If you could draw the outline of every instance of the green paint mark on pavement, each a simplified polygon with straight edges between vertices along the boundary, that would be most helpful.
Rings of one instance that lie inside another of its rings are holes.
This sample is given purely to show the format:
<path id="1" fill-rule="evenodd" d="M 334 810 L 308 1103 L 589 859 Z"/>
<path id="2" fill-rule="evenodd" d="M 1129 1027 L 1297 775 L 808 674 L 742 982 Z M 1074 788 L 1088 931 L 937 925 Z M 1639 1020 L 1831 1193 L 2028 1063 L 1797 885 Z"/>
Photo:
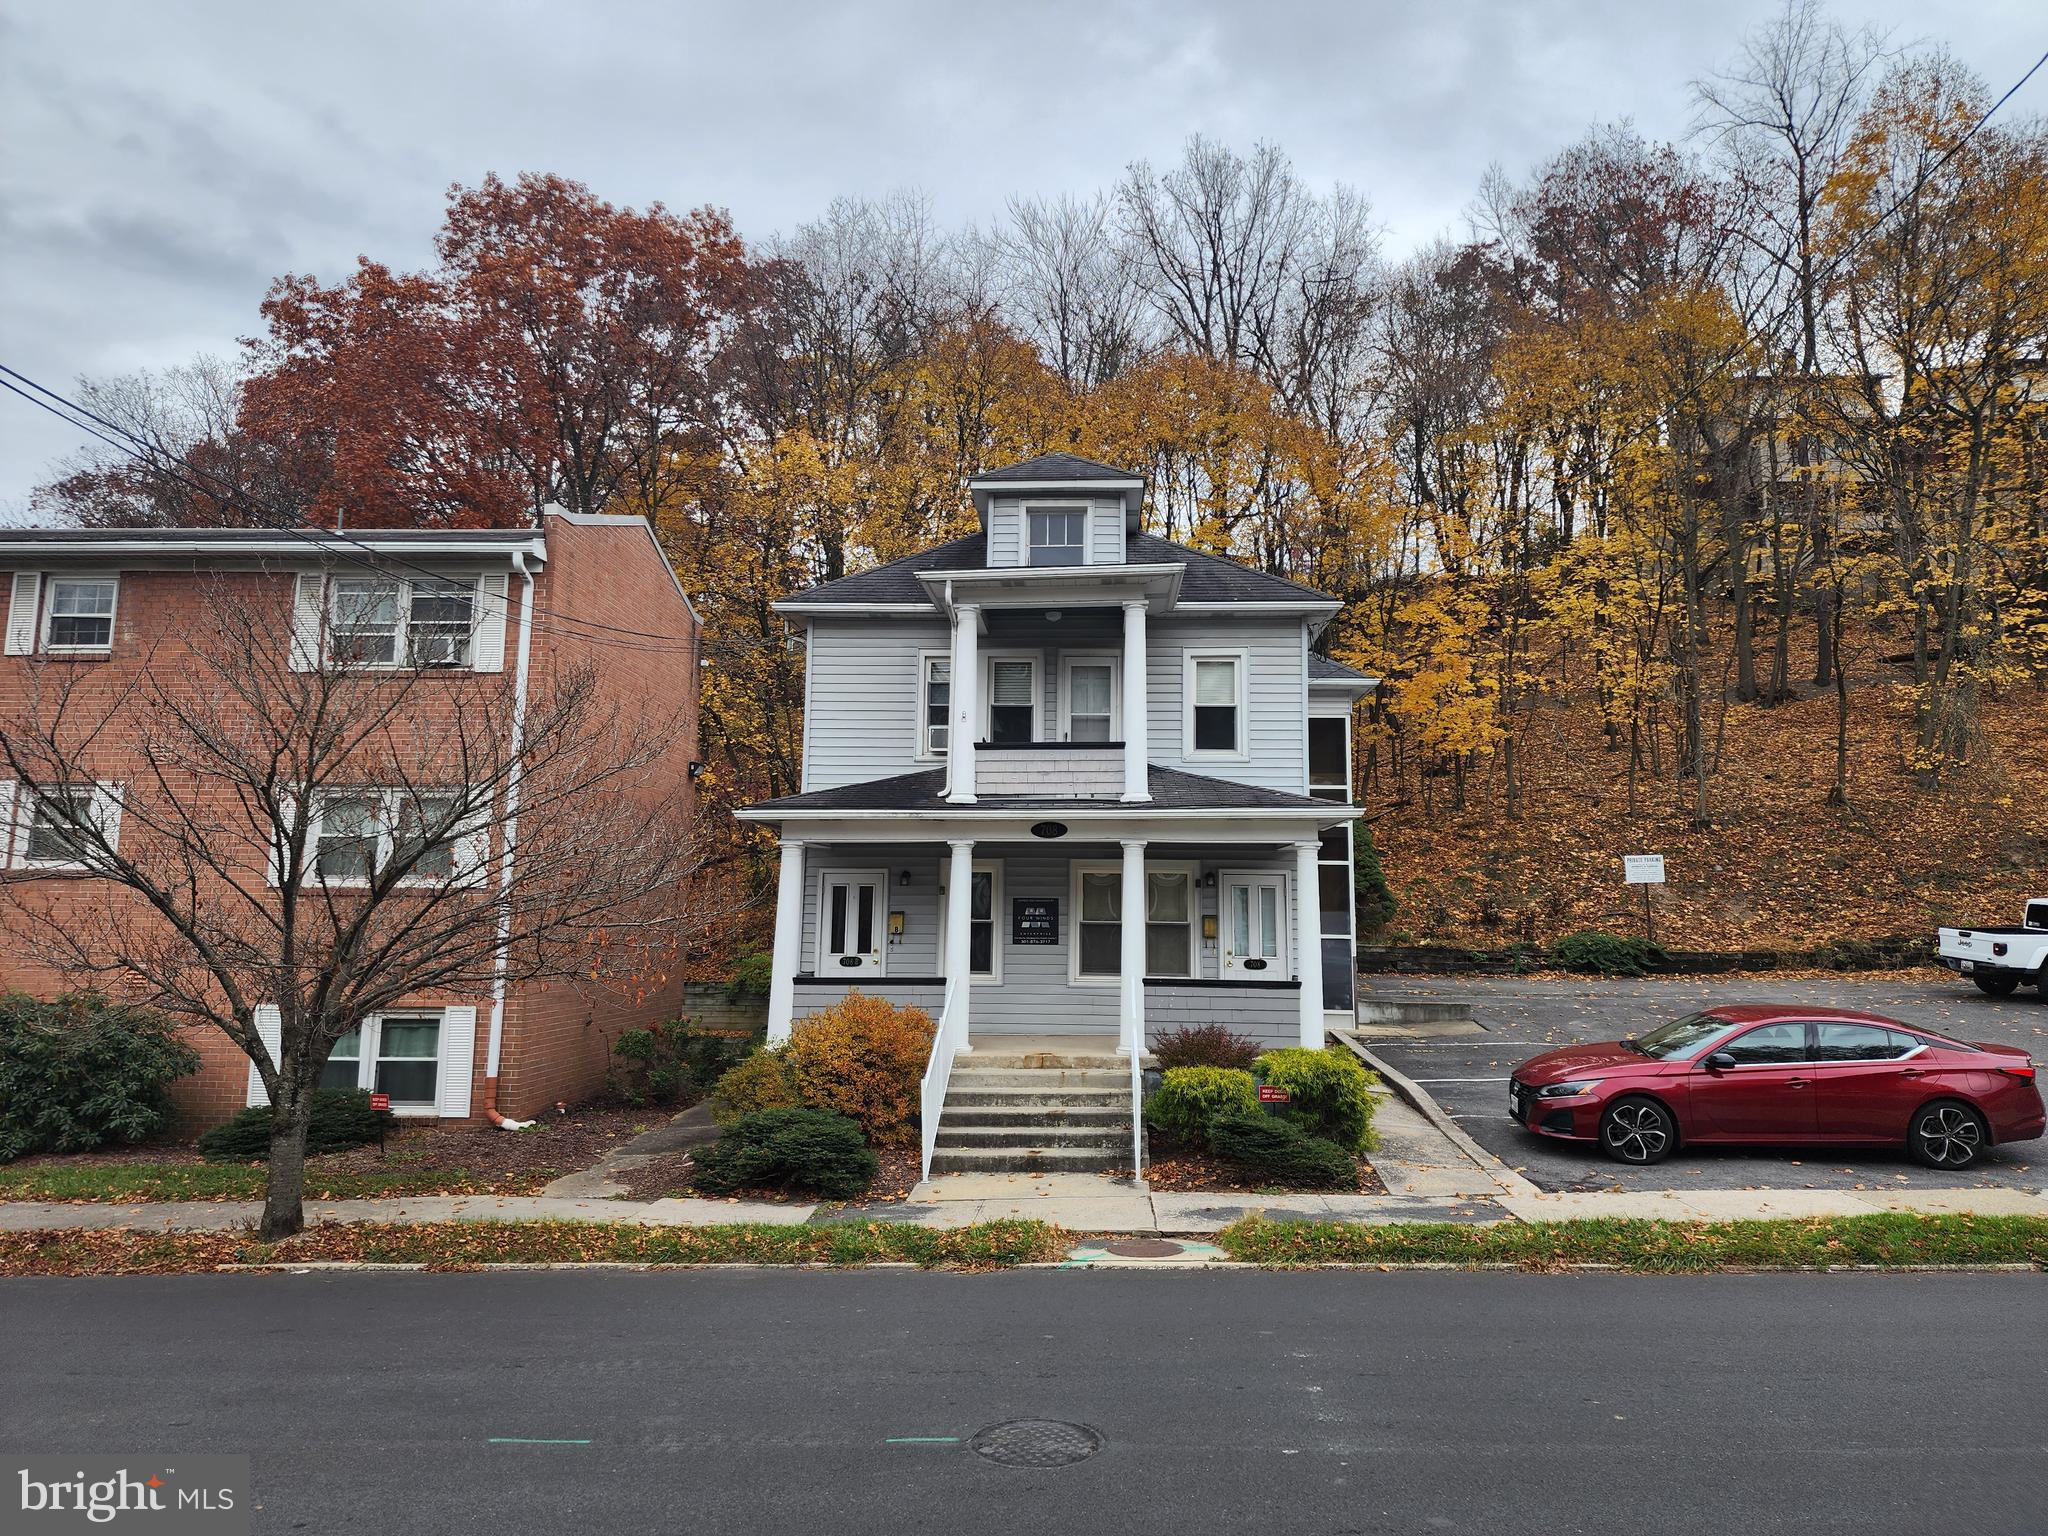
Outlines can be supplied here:
<path id="1" fill-rule="evenodd" d="M 959 1444 L 959 1437 L 949 1436 L 913 1436 L 911 1437 L 891 1437 L 885 1439 L 884 1444 Z"/>

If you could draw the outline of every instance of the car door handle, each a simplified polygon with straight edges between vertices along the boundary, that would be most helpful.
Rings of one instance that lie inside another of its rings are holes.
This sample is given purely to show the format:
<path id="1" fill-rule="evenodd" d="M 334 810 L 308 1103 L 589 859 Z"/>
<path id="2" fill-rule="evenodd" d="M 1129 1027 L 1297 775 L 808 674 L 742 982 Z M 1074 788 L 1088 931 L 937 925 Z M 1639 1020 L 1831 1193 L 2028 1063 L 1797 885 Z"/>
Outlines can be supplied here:
<path id="1" fill-rule="evenodd" d="M 1797 1077 L 1786 1080 L 1786 1086 L 1793 1088 L 1803 1088 L 1809 1086 L 1809 1080 L 1802 1077 Z"/>
<path id="2" fill-rule="evenodd" d="M 1924 1074 L 1922 1070 L 1915 1068 L 1902 1068 L 1899 1075 L 1903 1078 L 1914 1079 L 1921 1078 Z"/>

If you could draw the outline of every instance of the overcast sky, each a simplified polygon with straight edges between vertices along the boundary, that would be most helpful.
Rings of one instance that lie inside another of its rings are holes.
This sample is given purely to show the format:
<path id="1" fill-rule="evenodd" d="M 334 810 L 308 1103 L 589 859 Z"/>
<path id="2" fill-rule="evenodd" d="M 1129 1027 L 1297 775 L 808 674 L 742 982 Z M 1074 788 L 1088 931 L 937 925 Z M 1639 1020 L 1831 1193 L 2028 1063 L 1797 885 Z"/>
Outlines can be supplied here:
<path id="1" fill-rule="evenodd" d="M 362 251 L 402 267 L 425 263 L 447 185 L 530 170 L 565 173 L 618 203 L 725 206 L 750 238 L 792 229 L 836 195 L 923 188 L 944 220 L 990 220 L 1009 194 L 1096 190 L 1134 159 L 1173 160 L 1186 134 L 1278 142 L 1313 183 L 1349 182 L 1370 197 L 1394 255 L 1459 224 L 1480 175 L 1495 160 L 1518 176 L 1593 123 L 1629 117 L 1650 136 L 1681 136 L 1690 122 L 1689 80 L 1721 63 L 1778 0 L 1435 0 L 1077 2 L 858 0 L 853 3 L 356 0 L 321 6 L 226 0 L 0 0 L 0 361 L 53 384 L 234 349 L 272 277 L 289 270 L 339 277 Z M 1980 0 L 1968 6 L 1841 0 L 1838 16 L 1891 29 L 1900 41 L 1937 35 L 2001 92 L 2048 43 L 2040 0 Z M 19 514 L 27 489 L 77 441 L 71 429 L 0 393 L 0 515 Z M 2007 111 L 2048 109 L 2047 71 Z"/>

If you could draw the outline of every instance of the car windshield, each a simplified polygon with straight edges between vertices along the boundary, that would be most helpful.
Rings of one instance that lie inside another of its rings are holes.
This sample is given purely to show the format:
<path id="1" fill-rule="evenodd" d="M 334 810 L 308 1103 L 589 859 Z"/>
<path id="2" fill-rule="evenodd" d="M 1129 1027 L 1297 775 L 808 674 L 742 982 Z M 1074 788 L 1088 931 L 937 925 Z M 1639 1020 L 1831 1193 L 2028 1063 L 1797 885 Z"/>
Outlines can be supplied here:
<path id="1" fill-rule="evenodd" d="M 1723 1037 L 1740 1026 L 1708 1014 L 1694 1014 L 1674 1021 L 1627 1042 L 1633 1050 L 1657 1059 L 1676 1059 L 1685 1057 Z"/>

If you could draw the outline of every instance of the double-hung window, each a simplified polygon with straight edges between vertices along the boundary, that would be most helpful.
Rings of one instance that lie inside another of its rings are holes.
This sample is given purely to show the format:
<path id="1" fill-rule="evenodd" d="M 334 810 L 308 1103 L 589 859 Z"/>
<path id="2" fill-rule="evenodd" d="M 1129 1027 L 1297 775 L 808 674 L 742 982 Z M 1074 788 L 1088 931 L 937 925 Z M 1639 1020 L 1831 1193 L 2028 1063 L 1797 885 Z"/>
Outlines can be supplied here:
<path id="1" fill-rule="evenodd" d="M 969 968 L 971 979 L 1001 981 L 1001 962 L 998 944 L 997 920 L 1002 900 L 1002 863 L 978 861 L 972 864 L 969 910 L 970 915 Z M 950 921 L 950 902 L 942 897 L 939 912 L 939 952 L 942 964 L 948 951 L 947 934 Z"/>
<path id="2" fill-rule="evenodd" d="M 1190 977 L 1194 974 L 1197 867 L 1193 865 L 1149 866 L 1144 873 L 1145 973 L 1152 977 Z M 1122 917 L 1122 870 L 1116 865 L 1076 865 L 1075 869 L 1076 943 L 1073 973 L 1075 980 L 1116 978 L 1121 974 Z"/>
<path id="3" fill-rule="evenodd" d="M 1084 509 L 1032 508 L 1027 511 L 1028 537 L 1028 564 L 1032 566 L 1077 566 L 1085 563 L 1085 549 L 1087 514 Z"/>
<path id="4" fill-rule="evenodd" d="M 927 757 L 947 756 L 949 740 L 951 659 L 947 655 L 926 653 L 920 657 L 920 680 L 918 705 L 919 755 Z"/>
<path id="5" fill-rule="evenodd" d="M 1349 824 L 1320 832 L 1317 901 L 1326 1009 L 1343 1010 L 1352 1006 L 1355 890 L 1353 877 L 1352 830 Z M 1348 711 L 1341 715 L 1311 716 L 1308 721 L 1308 788 L 1311 796 L 1338 804 L 1351 803 L 1350 770 L 1351 719 Z"/>
<path id="6" fill-rule="evenodd" d="M 85 652 L 110 650 L 118 582 L 112 577 L 81 578 L 51 577 L 43 645 L 49 652 Z"/>
<path id="7" fill-rule="evenodd" d="M 1246 754 L 1246 660 L 1242 652 L 1201 653 L 1189 651 L 1184 658 L 1184 756 L 1190 758 L 1243 758 Z"/>
<path id="8" fill-rule="evenodd" d="M 389 1095 L 394 1109 L 431 1109 L 438 1103 L 442 1015 L 433 1011 L 387 1013 L 373 1017 L 335 1043 L 324 1068 L 319 1086 L 324 1089 L 360 1089 Z"/>
<path id="9" fill-rule="evenodd" d="M 1067 656 L 1062 659 L 1062 691 L 1066 741 L 1108 743 L 1118 738 L 1117 712 L 1117 660 L 1109 656 Z"/>
<path id="10" fill-rule="evenodd" d="M 473 837 L 454 824 L 462 798 L 458 792 L 370 788 L 329 791 L 317 798 L 312 842 L 314 879 L 325 885 L 368 885 L 376 873 L 396 861 L 410 862 L 404 882 L 433 884 L 453 879 L 480 855 L 481 834 Z"/>
<path id="11" fill-rule="evenodd" d="M 346 665 L 369 666 L 469 667 L 476 615 L 476 589 L 473 582 L 446 578 L 422 578 L 410 581 L 376 577 L 337 577 L 329 583 L 330 644 L 333 660 Z"/>
<path id="12" fill-rule="evenodd" d="M 1035 659 L 991 656 L 988 662 L 988 742 L 998 746 L 1027 744 L 1035 739 L 1038 692 L 1038 664 Z"/>
<path id="13" fill-rule="evenodd" d="M 114 785 L 77 784 L 32 791 L 23 786 L 14 829 L 14 863 L 19 866 L 59 870 L 83 869 L 91 864 L 97 833 L 111 846 L 118 846 L 119 818 L 119 791 Z M 6 823 L 7 797 L 0 794 L 0 828 Z"/>

